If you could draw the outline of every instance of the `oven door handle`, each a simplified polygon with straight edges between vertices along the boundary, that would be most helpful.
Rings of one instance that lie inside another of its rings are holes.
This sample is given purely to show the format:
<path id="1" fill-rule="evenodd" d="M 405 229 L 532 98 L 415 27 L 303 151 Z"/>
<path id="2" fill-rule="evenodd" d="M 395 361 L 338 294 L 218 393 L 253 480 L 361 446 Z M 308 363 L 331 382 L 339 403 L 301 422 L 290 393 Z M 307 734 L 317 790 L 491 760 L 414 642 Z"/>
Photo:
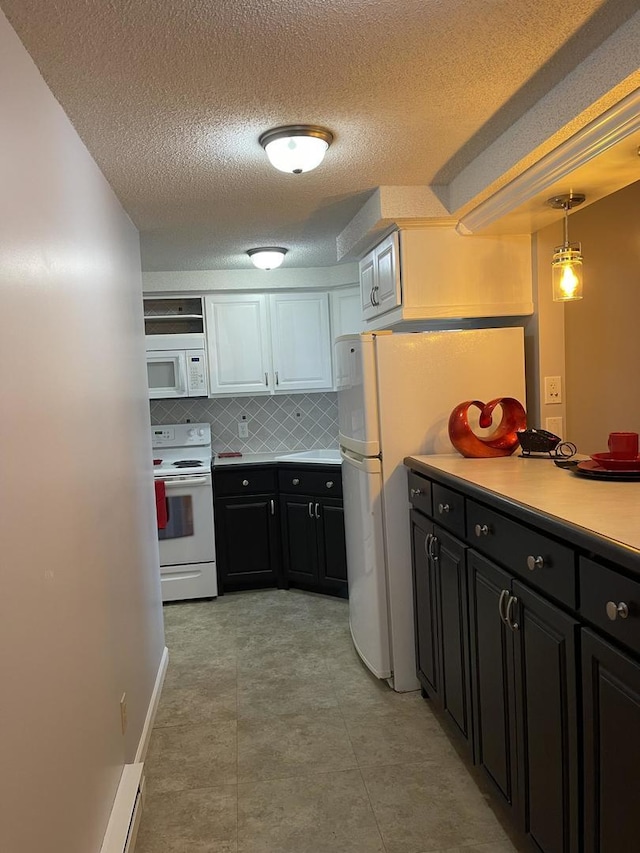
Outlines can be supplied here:
<path id="1" fill-rule="evenodd" d="M 186 478 L 173 478 L 164 480 L 166 489 L 173 488 L 184 487 L 194 485 L 206 485 L 210 483 L 210 479 L 208 475 L 205 475 L 200 477 Z"/>

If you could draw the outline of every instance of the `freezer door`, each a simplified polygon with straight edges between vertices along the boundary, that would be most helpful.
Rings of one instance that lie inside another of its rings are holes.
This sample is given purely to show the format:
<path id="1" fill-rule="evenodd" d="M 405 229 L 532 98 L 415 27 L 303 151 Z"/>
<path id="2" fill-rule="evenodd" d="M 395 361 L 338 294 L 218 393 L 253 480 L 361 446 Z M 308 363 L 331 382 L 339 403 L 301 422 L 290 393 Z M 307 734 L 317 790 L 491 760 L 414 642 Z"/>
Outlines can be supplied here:
<path id="1" fill-rule="evenodd" d="M 363 458 L 343 448 L 341 452 L 342 460 L 342 473 L 349 590 L 349 606 L 350 628 L 355 648 L 363 661 L 373 674 L 382 679 L 389 678 L 391 674 L 391 660 L 387 598 L 387 585 L 384 546 L 381 492 L 382 488 L 382 476 L 380 460 L 373 458 Z"/>
<path id="2" fill-rule="evenodd" d="M 340 444 L 363 456 L 377 456 L 380 451 L 375 356 L 375 340 L 372 334 L 339 337 L 336 341 L 336 363 L 339 433 Z"/>

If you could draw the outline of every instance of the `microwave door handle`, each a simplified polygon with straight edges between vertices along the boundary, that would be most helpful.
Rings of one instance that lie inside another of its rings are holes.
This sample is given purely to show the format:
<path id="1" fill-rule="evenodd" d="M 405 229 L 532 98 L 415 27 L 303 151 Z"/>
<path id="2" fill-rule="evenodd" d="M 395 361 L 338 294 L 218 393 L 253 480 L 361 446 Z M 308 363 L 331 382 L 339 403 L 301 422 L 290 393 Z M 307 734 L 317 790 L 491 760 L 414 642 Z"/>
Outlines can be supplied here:
<path id="1" fill-rule="evenodd" d="M 186 356 L 182 353 L 177 360 L 177 392 L 182 395 L 187 396 L 188 394 L 187 379 Z"/>

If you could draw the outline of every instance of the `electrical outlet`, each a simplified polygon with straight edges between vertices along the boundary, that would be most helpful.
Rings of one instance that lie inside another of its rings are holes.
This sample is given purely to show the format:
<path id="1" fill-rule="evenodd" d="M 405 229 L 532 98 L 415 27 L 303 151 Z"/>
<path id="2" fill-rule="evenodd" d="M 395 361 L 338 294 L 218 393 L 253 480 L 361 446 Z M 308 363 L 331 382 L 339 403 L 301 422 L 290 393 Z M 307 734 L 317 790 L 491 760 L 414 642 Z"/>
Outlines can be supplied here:
<path id="1" fill-rule="evenodd" d="M 238 424 L 238 434 L 239 438 L 248 438 L 249 436 L 248 423 L 245 421 L 239 421 Z"/>
<path id="2" fill-rule="evenodd" d="M 544 378 L 545 404 L 560 404 L 562 401 L 561 378 L 560 376 L 549 376 Z"/>
<path id="3" fill-rule="evenodd" d="M 120 702 L 120 706 L 121 728 L 123 736 L 126 732 L 127 726 L 127 700 L 126 693 L 123 693 Z"/>
<path id="4" fill-rule="evenodd" d="M 551 432 L 560 437 L 562 437 L 563 425 L 563 417 L 547 417 L 545 421 L 545 429 L 550 432 Z"/>

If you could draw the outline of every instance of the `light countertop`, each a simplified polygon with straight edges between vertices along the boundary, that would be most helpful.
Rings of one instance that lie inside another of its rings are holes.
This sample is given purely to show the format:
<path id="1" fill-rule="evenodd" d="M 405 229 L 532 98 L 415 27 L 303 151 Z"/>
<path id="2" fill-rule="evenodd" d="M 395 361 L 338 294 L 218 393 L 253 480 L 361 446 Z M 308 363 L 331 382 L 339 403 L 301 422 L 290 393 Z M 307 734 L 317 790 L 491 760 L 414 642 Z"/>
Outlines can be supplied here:
<path id="1" fill-rule="evenodd" d="M 421 466 L 427 466 L 493 493 L 497 496 L 578 527 L 626 547 L 640 552 L 640 481 L 623 482 L 588 479 L 555 466 L 551 459 L 531 458 L 527 459 L 516 456 L 487 459 L 468 459 L 457 454 L 407 457 L 405 465 L 420 470 Z"/>
<path id="2" fill-rule="evenodd" d="M 240 457 L 214 457 L 213 464 L 214 468 L 243 465 L 251 465 L 266 464 L 278 462 L 284 462 L 303 465 L 313 464 L 324 465 L 340 465 L 339 451 L 333 450 L 335 458 L 330 460 L 323 458 L 314 458 L 314 454 L 320 454 L 320 451 L 310 451 L 308 457 L 301 451 L 286 451 L 245 454 Z M 285 458 L 293 456 L 299 458 Z"/>

